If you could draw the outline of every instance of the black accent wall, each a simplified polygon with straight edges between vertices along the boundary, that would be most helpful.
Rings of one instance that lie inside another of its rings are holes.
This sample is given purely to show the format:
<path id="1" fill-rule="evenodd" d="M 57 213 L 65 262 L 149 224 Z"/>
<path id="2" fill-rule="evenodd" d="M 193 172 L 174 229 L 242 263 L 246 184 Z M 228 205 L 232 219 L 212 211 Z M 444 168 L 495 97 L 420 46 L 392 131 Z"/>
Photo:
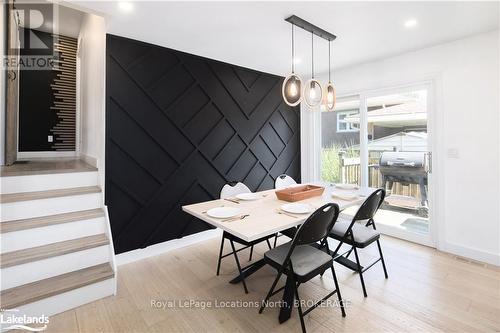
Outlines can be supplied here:
<path id="1" fill-rule="evenodd" d="M 119 253 L 178 238 L 208 229 L 209 225 L 183 212 L 182 205 L 218 198 L 221 187 L 228 181 L 242 181 L 254 191 L 273 188 L 276 177 L 285 172 L 300 181 L 300 120 L 298 107 L 292 108 L 282 102 L 281 87 L 283 78 L 141 42 L 112 35 L 107 35 L 106 171 L 106 204 L 108 205 L 115 249 Z"/>

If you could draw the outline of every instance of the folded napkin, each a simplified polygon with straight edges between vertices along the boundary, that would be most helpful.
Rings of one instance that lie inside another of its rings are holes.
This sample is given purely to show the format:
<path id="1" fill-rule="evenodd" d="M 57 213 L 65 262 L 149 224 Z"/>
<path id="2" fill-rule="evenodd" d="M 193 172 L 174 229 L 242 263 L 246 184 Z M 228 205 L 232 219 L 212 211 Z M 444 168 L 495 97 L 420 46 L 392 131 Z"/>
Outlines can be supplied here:
<path id="1" fill-rule="evenodd" d="M 358 195 L 354 194 L 343 194 L 345 193 L 340 194 L 336 193 L 332 193 L 332 198 L 335 198 L 346 201 L 353 201 L 358 199 L 359 197 Z"/>

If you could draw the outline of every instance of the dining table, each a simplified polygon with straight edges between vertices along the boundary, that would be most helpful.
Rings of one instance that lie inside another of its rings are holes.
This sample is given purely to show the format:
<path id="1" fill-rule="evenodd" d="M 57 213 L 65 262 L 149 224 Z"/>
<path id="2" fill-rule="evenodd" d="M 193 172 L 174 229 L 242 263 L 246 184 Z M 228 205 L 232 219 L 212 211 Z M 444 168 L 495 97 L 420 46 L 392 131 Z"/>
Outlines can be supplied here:
<path id="1" fill-rule="evenodd" d="M 337 203 L 341 211 L 354 206 L 360 205 L 377 188 L 363 187 L 346 187 L 324 182 L 311 182 L 303 185 L 318 185 L 326 188 L 321 195 L 305 199 L 297 202 L 303 204 L 311 205 L 311 212 L 303 214 L 292 214 L 283 210 L 282 205 L 290 203 L 278 199 L 274 189 L 256 192 L 252 200 L 239 200 L 235 198 L 218 199 L 204 202 L 186 205 L 182 207 L 183 211 L 208 223 L 248 242 L 256 240 L 302 224 L 312 213 L 316 209 L 327 203 Z M 294 287 L 291 279 L 287 278 L 284 289 L 278 322 L 282 323 L 290 318 L 294 297 Z M 211 208 L 228 207 L 238 208 L 240 214 L 234 219 L 224 219 L 211 217 L 207 213 Z M 267 264 L 263 258 L 242 268 L 242 273 L 233 278 L 230 283 L 237 284 Z"/>

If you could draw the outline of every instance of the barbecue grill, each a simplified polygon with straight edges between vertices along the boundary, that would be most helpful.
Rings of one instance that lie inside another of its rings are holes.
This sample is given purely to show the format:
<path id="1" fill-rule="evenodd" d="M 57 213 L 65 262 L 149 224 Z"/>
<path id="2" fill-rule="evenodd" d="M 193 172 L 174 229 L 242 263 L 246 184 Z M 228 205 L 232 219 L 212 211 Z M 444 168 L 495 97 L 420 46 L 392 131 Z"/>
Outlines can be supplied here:
<path id="1" fill-rule="evenodd" d="M 428 201 L 427 200 L 427 171 L 425 167 L 425 162 L 426 152 L 383 152 L 380 158 L 379 167 L 382 177 L 382 185 L 385 190 L 387 184 L 391 190 L 392 189 L 393 183 L 398 182 L 404 185 L 415 184 L 419 185 L 421 196 L 421 208 L 427 210 Z"/>

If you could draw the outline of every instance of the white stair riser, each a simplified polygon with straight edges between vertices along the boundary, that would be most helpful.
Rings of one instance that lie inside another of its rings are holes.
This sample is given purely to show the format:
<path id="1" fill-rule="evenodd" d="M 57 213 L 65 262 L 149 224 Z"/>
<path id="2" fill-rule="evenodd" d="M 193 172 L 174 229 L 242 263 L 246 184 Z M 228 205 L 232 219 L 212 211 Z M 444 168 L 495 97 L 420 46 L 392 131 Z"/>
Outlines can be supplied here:
<path id="1" fill-rule="evenodd" d="M 1 269 L 1 290 L 5 290 L 10 288 L 44 279 L 63 274 L 104 263 L 109 262 L 109 245 L 102 246 L 59 256 L 45 259 L 24 264 L 8 267 Z"/>
<path id="2" fill-rule="evenodd" d="M 16 316 L 21 316 L 25 314 L 28 316 L 39 316 L 44 315 L 49 316 L 49 322 L 48 327 L 50 330 L 50 316 L 69 310 L 105 297 L 113 295 L 114 285 L 115 278 L 112 278 L 99 282 L 48 298 L 43 299 L 39 301 L 24 305 L 18 308 L 19 312 L 16 313 Z M 8 326 L 7 324 L 3 324 L 2 327 Z M 44 325 L 35 325 L 37 327 Z"/>
<path id="3" fill-rule="evenodd" d="M 37 175 L 2 177 L 0 178 L 1 186 L 1 194 L 38 191 L 61 189 L 78 187 L 93 186 L 98 185 L 98 174 L 96 170 L 95 172 L 88 172 L 66 173 L 57 174 Z"/>
<path id="4" fill-rule="evenodd" d="M 77 195 L 44 199 L 23 201 L 7 203 L 1 203 L 1 221 L 23 219 L 72 212 L 84 210 L 94 209 L 102 207 L 102 193 L 90 193 L 92 194 Z"/>
<path id="5" fill-rule="evenodd" d="M 2 234 L 1 249 L 2 253 L 20 250 L 54 243 L 93 235 L 102 234 L 106 232 L 105 220 L 104 217 L 94 218 L 95 219 L 82 220 L 43 227 L 35 228 L 12 232 Z"/>

